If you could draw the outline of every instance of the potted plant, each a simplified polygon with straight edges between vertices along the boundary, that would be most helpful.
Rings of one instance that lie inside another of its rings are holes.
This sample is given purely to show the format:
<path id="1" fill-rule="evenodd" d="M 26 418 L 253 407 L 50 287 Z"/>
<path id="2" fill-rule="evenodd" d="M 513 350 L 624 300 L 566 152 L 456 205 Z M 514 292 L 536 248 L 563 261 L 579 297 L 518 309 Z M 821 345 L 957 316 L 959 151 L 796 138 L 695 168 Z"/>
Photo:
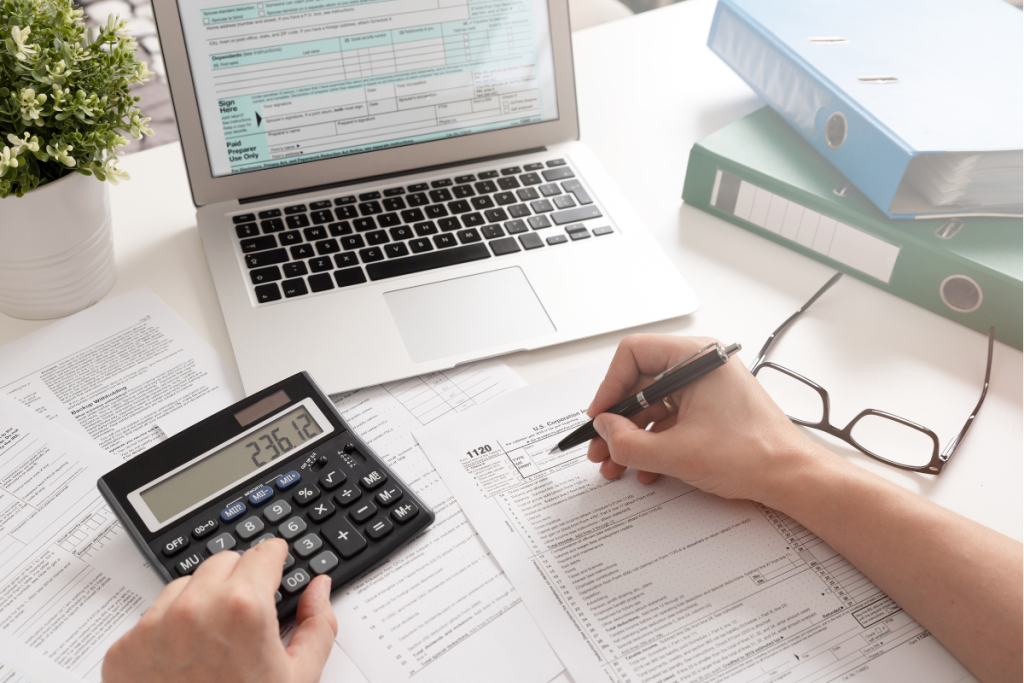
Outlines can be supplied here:
<path id="1" fill-rule="evenodd" d="M 153 75 L 135 56 L 136 40 L 126 35 L 125 23 L 112 15 L 97 31 L 84 27 L 81 10 L 70 0 L 0 0 L 0 311 L 16 317 L 38 319 L 63 316 L 93 304 L 109 290 L 115 278 L 108 186 L 129 177 L 118 168 L 118 156 L 129 135 L 136 139 L 152 134 L 129 88 Z"/>

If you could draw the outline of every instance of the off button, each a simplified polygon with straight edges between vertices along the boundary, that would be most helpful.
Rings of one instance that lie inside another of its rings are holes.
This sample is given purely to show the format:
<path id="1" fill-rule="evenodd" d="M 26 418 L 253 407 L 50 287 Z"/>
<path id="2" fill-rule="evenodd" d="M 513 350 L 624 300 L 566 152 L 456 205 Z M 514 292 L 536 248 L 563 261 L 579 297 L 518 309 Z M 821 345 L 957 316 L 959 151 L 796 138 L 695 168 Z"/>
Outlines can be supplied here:
<path id="1" fill-rule="evenodd" d="M 163 554 L 168 557 L 171 557 L 177 554 L 186 548 L 190 542 L 187 536 L 179 536 L 163 544 Z"/>

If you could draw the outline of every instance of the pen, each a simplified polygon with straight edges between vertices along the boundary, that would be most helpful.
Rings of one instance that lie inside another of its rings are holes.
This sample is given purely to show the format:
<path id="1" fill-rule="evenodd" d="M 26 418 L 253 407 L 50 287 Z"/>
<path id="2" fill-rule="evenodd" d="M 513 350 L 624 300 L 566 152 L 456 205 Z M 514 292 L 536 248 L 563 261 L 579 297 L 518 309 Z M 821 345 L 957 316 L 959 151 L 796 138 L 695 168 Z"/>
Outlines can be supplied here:
<path id="1" fill-rule="evenodd" d="M 605 412 L 628 417 L 634 416 L 659 401 L 725 364 L 731 356 L 741 349 L 740 344 L 735 343 L 725 347 L 714 342 L 674 365 L 655 377 L 653 383 L 633 396 L 627 398 Z M 598 437 L 593 425 L 594 421 L 590 420 L 560 441 L 548 454 L 552 454 L 569 449 Z M 710 349 L 714 349 L 713 353 L 702 354 Z"/>

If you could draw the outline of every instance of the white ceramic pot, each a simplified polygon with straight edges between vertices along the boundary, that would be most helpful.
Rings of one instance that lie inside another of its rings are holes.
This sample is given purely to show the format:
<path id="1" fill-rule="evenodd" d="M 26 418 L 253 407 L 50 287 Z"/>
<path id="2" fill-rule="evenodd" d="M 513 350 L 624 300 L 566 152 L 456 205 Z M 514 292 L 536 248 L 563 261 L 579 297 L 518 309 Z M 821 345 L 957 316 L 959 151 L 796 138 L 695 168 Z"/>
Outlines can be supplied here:
<path id="1" fill-rule="evenodd" d="M 95 304 L 112 286 L 116 278 L 108 185 L 90 176 L 72 173 L 56 181 L 40 186 L 20 198 L 11 196 L 0 200 L 0 311 L 10 316 L 25 319 L 47 319 L 65 316 Z"/>

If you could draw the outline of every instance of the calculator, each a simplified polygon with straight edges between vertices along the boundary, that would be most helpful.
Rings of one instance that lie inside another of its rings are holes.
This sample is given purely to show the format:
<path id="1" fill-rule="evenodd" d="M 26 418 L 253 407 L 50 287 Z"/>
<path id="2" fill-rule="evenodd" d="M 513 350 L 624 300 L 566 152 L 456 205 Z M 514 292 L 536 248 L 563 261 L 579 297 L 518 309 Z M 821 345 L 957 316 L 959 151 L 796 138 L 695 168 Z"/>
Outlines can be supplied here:
<path id="1" fill-rule="evenodd" d="M 219 552 L 240 552 L 271 538 L 282 538 L 290 545 L 281 584 L 275 596 L 280 621 L 293 618 L 302 589 L 317 575 L 329 574 L 333 591 L 350 584 L 417 536 L 434 521 L 434 512 L 354 433 L 332 403 L 306 373 L 299 373 L 207 418 L 164 441 L 100 478 L 97 486 L 147 559 L 165 581 L 192 574 L 206 559 Z"/>

